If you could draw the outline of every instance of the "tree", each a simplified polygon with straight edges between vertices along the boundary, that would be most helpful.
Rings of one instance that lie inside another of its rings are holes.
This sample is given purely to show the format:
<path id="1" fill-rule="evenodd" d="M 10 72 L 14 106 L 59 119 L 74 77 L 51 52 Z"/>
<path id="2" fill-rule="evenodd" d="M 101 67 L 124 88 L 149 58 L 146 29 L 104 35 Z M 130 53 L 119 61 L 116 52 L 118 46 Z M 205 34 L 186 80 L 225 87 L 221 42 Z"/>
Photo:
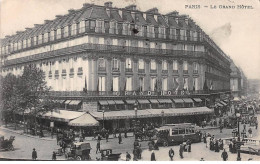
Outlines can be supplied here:
<path id="1" fill-rule="evenodd" d="M 33 118 L 32 122 L 33 122 L 35 126 L 35 131 L 37 128 L 37 116 L 38 116 L 50 110 L 50 106 L 46 105 L 48 103 L 42 103 L 44 102 L 48 102 L 49 96 L 48 96 L 50 88 L 48 87 L 46 82 L 44 78 L 44 74 L 42 70 L 38 68 L 34 65 L 30 65 L 25 67 L 24 66 L 24 71 L 22 76 L 21 77 L 21 82 L 18 89 L 21 97 L 21 104 L 23 111 L 27 109 L 31 118 Z"/>

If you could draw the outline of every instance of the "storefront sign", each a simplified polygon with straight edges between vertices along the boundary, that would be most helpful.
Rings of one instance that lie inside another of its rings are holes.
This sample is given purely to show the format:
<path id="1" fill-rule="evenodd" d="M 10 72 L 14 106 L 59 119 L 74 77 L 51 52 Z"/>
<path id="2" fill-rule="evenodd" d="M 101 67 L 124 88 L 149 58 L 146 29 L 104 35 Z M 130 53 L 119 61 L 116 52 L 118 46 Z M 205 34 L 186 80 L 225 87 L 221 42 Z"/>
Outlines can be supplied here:
<path id="1" fill-rule="evenodd" d="M 184 90 L 180 91 L 174 91 L 168 90 L 170 91 L 161 91 L 157 92 L 153 91 L 131 91 L 119 92 L 115 92 L 115 95 L 120 96 L 151 96 L 155 95 L 160 96 L 164 96 L 179 95 L 190 95 L 190 93 L 187 89 L 187 91 Z"/>

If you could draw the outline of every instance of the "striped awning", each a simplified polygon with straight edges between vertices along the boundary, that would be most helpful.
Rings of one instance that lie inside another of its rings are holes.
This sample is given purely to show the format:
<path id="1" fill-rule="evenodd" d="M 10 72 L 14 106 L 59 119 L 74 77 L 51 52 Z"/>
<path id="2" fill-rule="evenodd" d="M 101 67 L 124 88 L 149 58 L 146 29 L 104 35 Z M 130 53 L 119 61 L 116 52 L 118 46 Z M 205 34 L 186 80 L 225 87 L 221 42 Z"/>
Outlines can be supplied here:
<path id="1" fill-rule="evenodd" d="M 150 99 L 149 101 L 154 104 L 158 104 L 159 103 L 157 99 Z"/>
<path id="2" fill-rule="evenodd" d="M 84 127 L 88 127 L 99 126 L 99 122 L 89 114 L 87 114 L 87 113 L 75 119 L 70 121 L 68 124 L 68 125 L 73 126 Z"/>
<path id="3" fill-rule="evenodd" d="M 173 99 L 174 103 L 183 103 L 185 102 L 181 99 Z"/>
<path id="4" fill-rule="evenodd" d="M 67 105 L 73 100 L 67 100 L 63 103 L 66 105 Z"/>
<path id="5" fill-rule="evenodd" d="M 73 100 L 68 104 L 71 105 L 79 105 L 77 104 L 81 103 L 81 100 Z"/>
<path id="6" fill-rule="evenodd" d="M 43 119 L 44 118 L 60 121 L 65 122 L 69 122 L 69 121 L 77 118 L 83 115 L 84 114 L 86 113 L 84 112 L 69 111 L 67 110 L 56 110 L 58 111 L 48 112 L 42 115 Z"/>
<path id="7" fill-rule="evenodd" d="M 117 105 L 121 105 L 126 104 L 121 100 L 114 100 L 114 101 Z"/>
<path id="8" fill-rule="evenodd" d="M 203 101 L 199 98 L 194 98 L 192 99 L 196 102 L 201 102 Z"/>
<path id="9" fill-rule="evenodd" d="M 104 100 L 103 101 L 99 101 L 99 104 L 102 105 L 108 105 L 108 102 Z"/>
<path id="10" fill-rule="evenodd" d="M 127 104 L 135 104 L 136 100 L 125 100 Z"/>
<path id="11" fill-rule="evenodd" d="M 223 101 L 221 101 L 219 102 L 225 106 L 227 106 L 227 104 Z"/>
<path id="12" fill-rule="evenodd" d="M 169 99 L 158 99 L 159 103 L 174 103 Z"/>
<path id="13" fill-rule="evenodd" d="M 216 106 L 223 107 L 223 105 L 221 103 L 217 103 Z"/>
<path id="14" fill-rule="evenodd" d="M 183 101 L 186 103 L 193 103 L 192 99 L 188 98 L 183 98 Z"/>
<path id="15" fill-rule="evenodd" d="M 141 104 L 150 104 L 150 102 L 146 99 L 138 99 L 137 101 Z"/>
<path id="16" fill-rule="evenodd" d="M 111 105 L 115 105 L 115 102 L 112 100 L 107 100 L 108 104 Z"/>

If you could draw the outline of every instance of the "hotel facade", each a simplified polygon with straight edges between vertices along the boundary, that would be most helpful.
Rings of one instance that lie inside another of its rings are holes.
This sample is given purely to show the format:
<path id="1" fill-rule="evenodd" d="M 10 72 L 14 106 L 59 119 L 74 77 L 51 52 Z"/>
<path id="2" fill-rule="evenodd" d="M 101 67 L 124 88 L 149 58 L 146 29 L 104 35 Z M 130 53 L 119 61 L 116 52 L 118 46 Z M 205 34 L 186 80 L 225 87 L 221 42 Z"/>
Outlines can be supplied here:
<path id="1" fill-rule="evenodd" d="M 230 90 L 230 59 L 189 16 L 180 14 L 175 11 L 164 15 L 159 13 L 157 7 L 144 12 L 137 10 L 135 5 L 131 5 L 124 8 L 118 8 L 112 7 L 112 2 L 107 2 L 102 6 L 91 4 L 84 4 L 81 9 L 71 10 L 65 15 L 57 15 L 54 20 L 45 20 L 43 24 L 37 24 L 32 28 L 28 28 L 24 31 L 19 31 L 14 35 L 1 39 L 1 71 L 2 77 L 10 73 L 18 76 L 22 74 L 24 66 L 32 64 L 43 70 L 47 84 L 51 89 L 51 95 L 67 110 L 77 110 L 86 112 L 99 121 L 105 121 L 106 128 L 131 127 L 131 119 L 140 119 L 140 121 L 153 121 L 157 119 L 159 123 L 162 118 L 167 123 L 193 120 L 195 123 L 198 119 L 204 119 L 214 111 L 205 106 L 214 103 L 216 98 L 223 102 Z"/>

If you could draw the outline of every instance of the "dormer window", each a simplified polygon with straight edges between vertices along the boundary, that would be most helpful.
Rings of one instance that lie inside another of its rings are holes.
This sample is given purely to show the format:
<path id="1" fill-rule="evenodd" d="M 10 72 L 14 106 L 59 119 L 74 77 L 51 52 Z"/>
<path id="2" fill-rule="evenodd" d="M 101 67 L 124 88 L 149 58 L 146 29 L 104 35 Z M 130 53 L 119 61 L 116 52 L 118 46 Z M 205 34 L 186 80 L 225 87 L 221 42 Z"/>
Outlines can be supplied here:
<path id="1" fill-rule="evenodd" d="M 27 39 L 27 47 L 31 47 L 31 44 L 32 38 L 28 38 L 30 39 Z"/>
<path id="2" fill-rule="evenodd" d="M 85 20 L 82 20 L 79 24 L 79 33 L 84 33 L 85 31 Z"/>
<path id="3" fill-rule="evenodd" d="M 118 33 L 117 30 L 117 22 L 113 21 L 111 21 L 110 24 L 109 33 L 112 34 L 117 34 Z"/>
<path id="4" fill-rule="evenodd" d="M 18 43 L 16 43 L 18 42 L 14 43 L 14 51 L 18 50 L 17 49 Z"/>
<path id="5" fill-rule="evenodd" d="M 53 41 L 54 39 L 54 33 L 53 29 L 50 33 L 50 41 Z"/>
<path id="6" fill-rule="evenodd" d="M 155 36 L 154 30 L 154 26 L 147 26 L 148 37 L 154 38 Z"/>
<path id="7" fill-rule="evenodd" d="M 44 43 L 47 43 L 48 41 L 48 32 L 44 34 Z"/>
<path id="8" fill-rule="evenodd" d="M 125 35 L 129 35 L 129 32 L 132 32 L 128 29 L 130 28 L 130 24 L 126 23 L 124 23 L 123 26 L 123 30 L 122 34 Z"/>
<path id="9" fill-rule="evenodd" d="M 56 39 L 60 39 L 61 37 L 61 29 L 60 28 L 56 30 Z"/>
<path id="10" fill-rule="evenodd" d="M 67 26 L 65 26 L 64 29 L 63 37 L 68 37 L 69 27 Z"/>
<path id="11" fill-rule="evenodd" d="M 159 38 L 166 38 L 165 31 L 165 27 L 159 27 Z"/>
<path id="12" fill-rule="evenodd" d="M 42 35 L 41 33 L 38 37 L 38 44 L 42 44 Z"/>
<path id="13" fill-rule="evenodd" d="M 186 40 L 186 33 L 184 29 L 181 29 L 180 32 L 180 39 L 182 40 Z"/>
<path id="14" fill-rule="evenodd" d="M 96 20 L 96 25 L 97 25 L 95 29 L 95 32 L 100 33 L 105 33 L 104 22 L 103 20 Z"/>
<path id="15" fill-rule="evenodd" d="M 71 25 L 71 35 L 76 35 L 77 33 L 77 24 L 75 23 Z"/>
<path id="16" fill-rule="evenodd" d="M 33 39 L 34 41 L 34 45 L 37 45 L 38 42 L 37 41 L 38 37 L 36 36 L 35 35 Z"/>
<path id="17" fill-rule="evenodd" d="M 23 48 L 27 48 L 27 40 L 25 40 L 27 39 L 23 40 Z"/>

